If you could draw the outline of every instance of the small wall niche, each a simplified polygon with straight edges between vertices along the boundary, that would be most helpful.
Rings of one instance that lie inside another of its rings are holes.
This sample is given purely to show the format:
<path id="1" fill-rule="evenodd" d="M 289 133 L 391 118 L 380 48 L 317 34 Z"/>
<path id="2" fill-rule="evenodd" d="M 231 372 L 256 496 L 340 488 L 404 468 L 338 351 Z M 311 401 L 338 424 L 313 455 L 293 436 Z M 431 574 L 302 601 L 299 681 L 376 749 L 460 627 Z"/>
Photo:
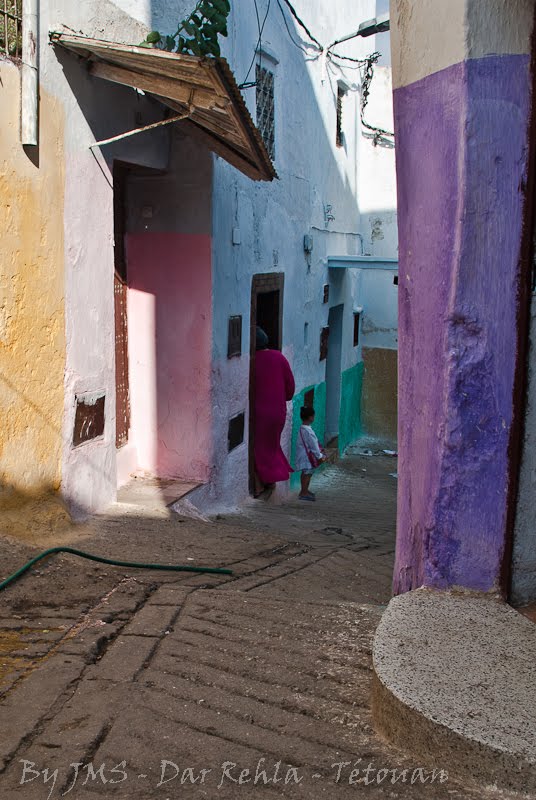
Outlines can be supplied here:
<path id="1" fill-rule="evenodd" d="M 241 356 L 242 352 L 242 316 L 240 315 L 229 316 L 228 327 L 228 351 L 227 355 L 228 359 Z"/>
<path id="2" fill-rule="evenodd" d="M 228 433 L 228 451 L 230 452 L 244 442 L 245 414 L 242 412 L 229 420 Z"/>
<path id="3" fill-rule="evenodd" d="M 93 394 L 75 395 L 75 402 L 76 406 L 72 445 L 76 447 L 84 443 L 104 436 L 105 422 L 105 395 L 101 393 Z"/>
<path id="4" fill-rule="evenodd" d="M 360 322 L 361 316 L 360 312 L 354 312 L 353 340 L 353 346 L 356 347 L 359 345 L 360 329 Z"/>

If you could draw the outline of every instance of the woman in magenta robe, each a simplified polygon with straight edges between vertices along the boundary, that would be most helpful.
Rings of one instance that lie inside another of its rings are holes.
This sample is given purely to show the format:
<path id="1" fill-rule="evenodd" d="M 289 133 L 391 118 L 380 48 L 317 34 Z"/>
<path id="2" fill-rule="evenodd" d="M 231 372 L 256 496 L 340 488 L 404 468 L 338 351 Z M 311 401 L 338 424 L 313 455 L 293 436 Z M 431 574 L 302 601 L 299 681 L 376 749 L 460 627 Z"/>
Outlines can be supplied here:
<path id="1" fill-rule="evenodd" d="M 254 442 L 255 472 L 255 498 L 268 488 L 272 488 L 276 482 L 288 480 L 292 469 L 281 447 L 280 439 L 286 420 L 286 403 L 292 399 L 295 389 L 295 382 L 289 363 L 282 353 L 277 350 L 268 349 L 268 337 L 261 328 L 257 327 L 255 373 Z"/>

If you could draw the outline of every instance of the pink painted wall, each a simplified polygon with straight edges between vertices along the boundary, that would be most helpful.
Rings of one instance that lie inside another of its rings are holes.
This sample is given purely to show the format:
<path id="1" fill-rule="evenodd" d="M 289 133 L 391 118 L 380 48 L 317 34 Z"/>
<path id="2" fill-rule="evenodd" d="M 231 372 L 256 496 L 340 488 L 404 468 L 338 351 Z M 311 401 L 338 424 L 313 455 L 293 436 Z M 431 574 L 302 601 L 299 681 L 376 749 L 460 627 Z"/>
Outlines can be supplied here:
<path id="1" fill-rule="evenodd" d="M 179 477 L 201 480 L 208 480 L 211 460 L 211 409 L 210 386 L 211 362 L 211 239 L 209 235 L 162 232 L 141 232 L 127 234 L 128 284 L 129 375 L 132 414 L 130 440 L 136 445 L 139 469 L 146 470 L 160 477 Z"/>

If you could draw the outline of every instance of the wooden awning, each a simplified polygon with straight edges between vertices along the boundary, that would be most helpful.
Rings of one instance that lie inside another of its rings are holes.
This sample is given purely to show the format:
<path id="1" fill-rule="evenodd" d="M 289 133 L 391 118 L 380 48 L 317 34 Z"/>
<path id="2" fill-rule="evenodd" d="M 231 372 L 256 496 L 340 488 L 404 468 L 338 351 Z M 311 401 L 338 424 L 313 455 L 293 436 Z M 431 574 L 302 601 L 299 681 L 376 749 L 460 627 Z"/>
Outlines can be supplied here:
<path id="1" fill-rule="evenodd" d="M 94 76 L 135 88 L 150 94 L 175 111 L 188 116 L 181 122 L 192 133 L 202 138 L 210 149 L 254 180 L 272 180 L 277 175 L 258 130 L 253 122 L 233 75 L 224 58 L 203 58 L 72 35 L 60 32 L 50 34 L 51 41 L 88 60 L 90 73 Z"/>

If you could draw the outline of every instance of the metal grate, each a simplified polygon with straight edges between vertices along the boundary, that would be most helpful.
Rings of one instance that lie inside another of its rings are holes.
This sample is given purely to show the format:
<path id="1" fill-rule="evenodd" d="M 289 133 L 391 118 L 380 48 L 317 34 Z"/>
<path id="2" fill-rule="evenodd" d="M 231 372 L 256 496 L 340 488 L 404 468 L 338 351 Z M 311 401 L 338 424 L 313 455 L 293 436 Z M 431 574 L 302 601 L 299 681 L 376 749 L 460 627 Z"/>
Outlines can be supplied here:
<path id="1" fill-rule="evenodd" d="M 20 58 L 22 51 L 22 0 L 0 0 L 0 53 L 15 58 Z"/>
<path id="2" fill-rule="evenodd" d="M 274 103 L 274 73 L 257 64 L 256 66 L 256 100 L 257 126 L 270 157 L 273 160 L 275 156 L 275 126 Z"/>
<path id="3" fill-rule="evenodd" d="M 336 143 L 337 147 L 342 147 L 344 143 L 343 137 L 342 120 L 342 109 L 343 99 L 346 93 L 339 85 L 337 92 L 336 117 Z"/>

